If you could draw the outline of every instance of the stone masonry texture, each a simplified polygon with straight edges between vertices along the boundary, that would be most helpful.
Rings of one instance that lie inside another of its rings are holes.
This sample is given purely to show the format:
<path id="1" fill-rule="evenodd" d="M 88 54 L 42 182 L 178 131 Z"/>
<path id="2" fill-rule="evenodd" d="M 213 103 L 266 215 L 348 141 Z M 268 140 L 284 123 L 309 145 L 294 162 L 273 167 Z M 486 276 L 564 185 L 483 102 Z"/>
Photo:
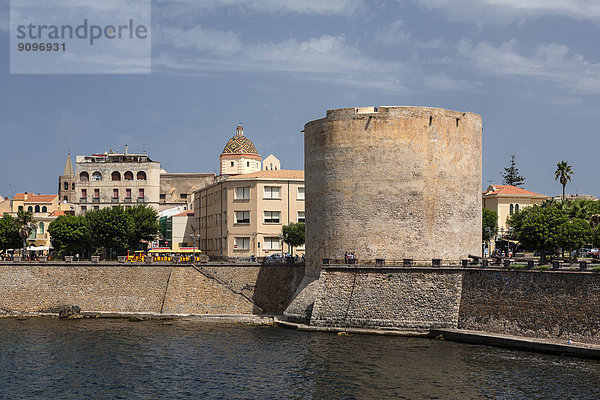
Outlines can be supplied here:
<path id="1" fill-rule="evenodd" d="M 82 311 L 181 314 L 281 314 L 297 288 L 304 273 L 303 265 L 259 266 L 238 265 L 204 266 L 197 269 L 187 265 L 176 266 L 170 265 L 47 265 L 3 264 L 0 268 L 0 309 L 7 311 L 30 312 L 43 312 L 64 305 L 75 305 L 81 307 Z"/>
<path id="2" fill-rule="evenodd" d="M 458 327 L 462 329 L 477 330 L 528 337 L 571 339 L 577 342 L 600 344 L 600 274 L 587 272 L 583 273 L 576 272 L 498 271 L 466 271 L 464 274 Z"/>
<path id="3" fill-rule="evenodd" d="M 470 254 L 481 254 L 481 149 L 482 123 L 479 115 L 436 108 L 418 107 L 380 107 L 327 110 L 327 117 L 305 124 L 305 153 L 307 274 L 317 277 L 322 258 L 343 260 L 345 252 L 354 251 L 360 261 L 372 262 L 377 258 L 400 260 L 407 258 L 423 260 L 439 259 L 458 260 Z"/>
<path id="4" fill-rule="evenodd" d="M 462 276 L 461 271 L 442 271 L 433 269 L 397 270 L 381 268 L 368 268 L 337 270 L 333 268 L 323 268 L 320 283 L 310 322 L 311 325 L 362 328 L 393 328 L 407 330 L 427 330 L 431 328 L 456 327 L 458 321 Z"/>

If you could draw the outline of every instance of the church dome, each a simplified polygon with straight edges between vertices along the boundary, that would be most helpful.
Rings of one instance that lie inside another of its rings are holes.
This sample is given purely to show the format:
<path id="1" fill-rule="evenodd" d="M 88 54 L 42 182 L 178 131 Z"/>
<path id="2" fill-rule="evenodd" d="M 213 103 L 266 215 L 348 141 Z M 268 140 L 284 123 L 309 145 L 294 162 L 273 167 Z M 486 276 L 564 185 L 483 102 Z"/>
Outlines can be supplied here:
<path id="1" fill-rule="evenodd" d="M 258 151 L 252 141 L 243 135 L 243 129 L 241 125 L 236 128 L 236 135 L 229 140 L 223 150 L 222 154 L 238 154 L 259 155 Z"/>

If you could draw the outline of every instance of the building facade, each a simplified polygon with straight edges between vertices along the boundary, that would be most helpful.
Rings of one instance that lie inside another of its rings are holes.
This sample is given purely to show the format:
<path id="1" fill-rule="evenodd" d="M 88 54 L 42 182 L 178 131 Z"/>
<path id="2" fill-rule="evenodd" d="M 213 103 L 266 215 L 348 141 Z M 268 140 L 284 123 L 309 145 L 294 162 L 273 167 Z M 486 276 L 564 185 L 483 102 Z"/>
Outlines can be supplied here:
<path id="1" fill-rule="evenodd" d="M 500 233 L 507 232 L 509 227 L 508 222 L 509 217 L 523 208 L 531 206 L 535 204 L 540 205 L 549 197 L 525 189 L 509 185 L 490 185 L 482 195 L 482 204 L 484 208 L 494 211 L 498 214 L 498 225 Z"/>
<path id="2" fill-rule="evenodd" d="M 304 246 L 292 250 L 282 242 L 282 229 L 283 225 L 305 221 L 304 198 L 304 172 L 292 170 L 269 170 L 229 177 L 196 192 L 194 211 L 200 235 L 200 249 L 212 258 L 264 257 L 274 253 L 292 253 L 300 255 L 304 253 Z"/>
<path id="3" fill-rule="evenodd" d="M 160 181 L 160 163 L 151 160 L 146 154 L 129 154 L 126 149 L 125 153 L 117 153 L 93 154 L 89 156 L 77 156 L 75 165 L 76 189 L 75 197 L 73 202 L 76 214 L 81 214 L 87 211 L 116 206 L 129 207 L 142 204 L 153 207 L 158 211 L 159 207 Z"/>
<path id="4" fill-rule="evenodd" d="M 59 182 L 58 191 L 59 201 L 69 203 L 73 203 L 75 200 L 76 189 L 75 184 L 76 180 L 74 172 L 71 158 L 70 154 L 68 154 L 63 173 L 63 175 L 59 176 Z"/>
<path id="5" fill-rule="evenodd" d="M 193 209 L 193 192 L 214 182 L 216 174 L 212 173 L 173 173 L 161 172 L 160 177 L 160 185 L 159 206 L 161 211 L 179 206 L 183 206 L 184 211 Z"/>

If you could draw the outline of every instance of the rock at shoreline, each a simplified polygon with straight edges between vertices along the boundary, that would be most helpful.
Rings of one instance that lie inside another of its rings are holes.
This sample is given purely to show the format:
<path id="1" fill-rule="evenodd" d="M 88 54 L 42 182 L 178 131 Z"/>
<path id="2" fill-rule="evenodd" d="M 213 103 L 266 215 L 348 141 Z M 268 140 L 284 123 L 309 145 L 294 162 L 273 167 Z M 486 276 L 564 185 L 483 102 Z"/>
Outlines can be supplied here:
<path id="1" fill-rule="evenodd" d="M 58 307 L 58 314 L 59 318 L 63 319 L 70 318 L 77 318 L 81 316 L 81 309 L 79 306 L 73 305 L 64 305 L 66 306 L 62 306 Z"/>

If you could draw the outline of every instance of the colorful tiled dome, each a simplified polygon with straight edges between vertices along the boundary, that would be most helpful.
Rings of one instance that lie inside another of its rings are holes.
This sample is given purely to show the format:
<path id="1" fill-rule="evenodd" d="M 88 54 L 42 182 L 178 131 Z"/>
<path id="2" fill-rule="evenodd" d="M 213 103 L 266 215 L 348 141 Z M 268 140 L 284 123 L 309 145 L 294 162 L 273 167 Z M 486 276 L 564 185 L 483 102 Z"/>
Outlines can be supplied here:
<path id="1" fill-rule="evenodd" d="M 243 130 L 240 124 L 236 130 L 236 135 L 229 140 L 226 145 L 222 153 L 223 154 L 246 154 L 259 155 L 258 151 L 252 141 L 243 135 Z"/>

